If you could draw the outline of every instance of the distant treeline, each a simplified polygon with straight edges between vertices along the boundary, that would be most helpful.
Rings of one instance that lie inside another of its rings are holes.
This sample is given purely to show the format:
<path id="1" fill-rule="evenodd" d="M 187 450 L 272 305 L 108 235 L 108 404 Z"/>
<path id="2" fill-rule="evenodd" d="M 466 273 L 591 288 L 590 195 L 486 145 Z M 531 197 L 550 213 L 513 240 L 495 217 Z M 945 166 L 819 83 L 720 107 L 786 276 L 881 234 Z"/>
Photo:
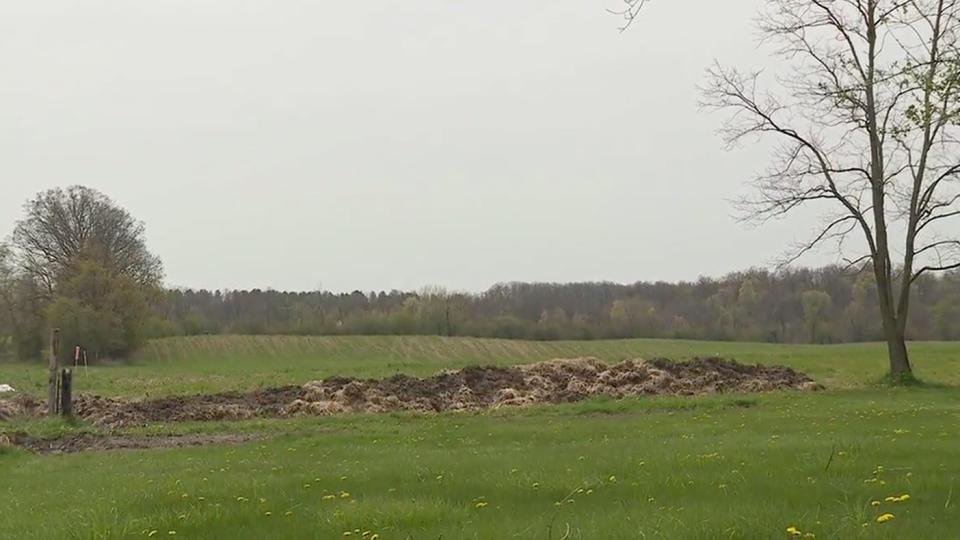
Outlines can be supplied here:
<path id="1" fill-rule="evenodd" d="M 610 283 L 501 283 L 480 294 L 450 292 L 434 287 L 415 292 L 283 292 L 271 290 L 221 291 L 179 289 L 165 291 L 154 316 L 148 320 L 146 332 L 149 337 L 206 334 L 423 334 L 547 340 L 621 338 L 672 338 L 822 343 L 882 340 L 876 294 L 871 274 L 830 267 L 772 272 L 757 270 L 731 274 L 719 279 L 703 278 L 691 283 L 641 282 L 629 285 Z M 960 272 L 926 277 L 918 279 L 907 334 L 911 340 L 960 340 Z"/>

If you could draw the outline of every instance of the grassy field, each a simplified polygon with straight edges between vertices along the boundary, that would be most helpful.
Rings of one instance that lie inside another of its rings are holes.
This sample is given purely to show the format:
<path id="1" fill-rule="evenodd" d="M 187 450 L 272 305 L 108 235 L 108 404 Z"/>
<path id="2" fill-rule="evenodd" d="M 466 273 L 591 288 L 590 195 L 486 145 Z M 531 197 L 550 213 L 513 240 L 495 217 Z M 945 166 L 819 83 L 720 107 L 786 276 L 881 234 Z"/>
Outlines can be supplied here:
<path id="1" fill-rule="evenodd" d="M 550 358 L 592 355 L 612 362 L 626 357 L 724 355 L 745 361 L 791 365 L 828 384 L 828 392 L 590 401 L 557 406 L 434 415 L 395 414 L 156 426 L 130 430 L 135 433 L 242 432 L 261 434 L 262 440 L 231 446 L 40 456 L 0 447 L 0 538 L 335 538 L 422 539 L 785 538 L 789 527 L 818 538 L 955 538 L 960 530 L 960 390 L 960 344 L 913 344 L 912 351 L 920 378 L 944 384 L 894 390 L 873 385 L 884 370 L 883 349 L 880 345 L 801 346 L 653 341 L 527 343 L 489 340 L 425 338 L 212 338 L 155 341 L 131 366 L 92 369 L 80 382 L 99 393 L 125 395 L 202 391 L 304 381 L 335 373 L 376 377 L 400 371 L 419 374 L 470 364 L 516 364 Z M 0 380 L 37 391 L 43 379 L 36 366 L 1 366 Z M 11 423 L 6 428 L 48 433 L 91 429 L 55 422 Z M 888 513 L 894 517 L 880 524 L 876 518 Z"/>
<path id="2" fill-rule="evenodd" d="M 551 359 L 593 356 L 611 363 L 630 358 L 664 357 L 674 359 L 716 355 L 749 363 L 781 364 L 803 371 L 831 388 L 846 388 L 875 383 L 887 369 L 883 344 L 821 345 L 794 345 L 666 340 L 567 341 L 543 342 L 466 338 L 378 336 L 374 337 L 205 336 L 156 340 L 148 344 L 129 365 L 90 368 L 76 375 L 77 391 L 103 395 L 132 396 L 201 393 L 303 383 L 333 375 L 380 378 L 397 373 L 426 376 L 445 369 L 476 365 L 515 365 Z M 960 343 L 915 343 L 910 346 L 918 377 L 936 382 L 960 385 Z M 43 395 L 47 377 L 44 367 L 33 364 L 0 364 L 0 380 L 22 391 Z"/>

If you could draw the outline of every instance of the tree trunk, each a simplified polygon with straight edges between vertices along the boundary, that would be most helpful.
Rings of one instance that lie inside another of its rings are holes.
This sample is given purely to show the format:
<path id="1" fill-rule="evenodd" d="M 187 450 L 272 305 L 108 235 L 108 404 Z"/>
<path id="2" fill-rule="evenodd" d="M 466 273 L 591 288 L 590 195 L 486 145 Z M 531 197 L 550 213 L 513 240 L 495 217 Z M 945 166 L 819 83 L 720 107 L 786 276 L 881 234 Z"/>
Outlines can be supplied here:
<path id="1" fill-rule="evenodd" d="M 887 333 L 887 342 L 891 377 L 895 380 L 912 375 L 912 369 L 909 361 L 904 334 L 895 330 Z"/>

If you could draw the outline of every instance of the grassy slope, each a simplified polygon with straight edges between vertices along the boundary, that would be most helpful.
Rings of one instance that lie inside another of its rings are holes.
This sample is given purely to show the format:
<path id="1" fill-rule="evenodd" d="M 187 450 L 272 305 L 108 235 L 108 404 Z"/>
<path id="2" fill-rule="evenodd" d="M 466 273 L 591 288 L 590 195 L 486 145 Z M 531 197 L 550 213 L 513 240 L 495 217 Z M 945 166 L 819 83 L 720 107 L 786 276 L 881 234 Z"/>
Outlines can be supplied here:
<path id="1" fill-rule="evenodd" d="M 360 416 L 150 427 L 149 431 L 264 430 L 281 436 L 240 446 L 39 456 L 0 450 L 0 538 L 118 538 L 177 533 L 176 538 L 337 538 L 356 529 L 376 531 L 383 538 L 737 538 L 779 538 L 790 525 L 821 538 L 950 538 L 960 529 L 960 462 L 956 460 L 960 421 L 960 392 L 950 387 L 889 390 L 863 386 L 883 373 L 882 348 L 877 345 L 818 347 L 643 341 L 544 344 L 429 338 L 208 338 L 155 342 L 140 359 L 141 366 L 92 371 L 87 383 L 105 392 L 133 394 L 138 384 L 156 390 L 168 384 L 179 391 L 297 382 L 331 373 L 382 375 L 400 371 L 423 374 L 472 363 L 512 364 L 559 356 L 595 355 L 611 361 L 632 356 L 715 354 L 798 367 L 834 388 L 857 387 L 812 394 L 781 393 L 750 396 L 600 400 L 570 405 L 469 414 Z M 913 350 L 919 373 L 925 378 L 958 383 L 958 345 L 916 344 Z M 910 493 L 910 501 L 871 506 L 870 501 Z M 878 525 L 874 517 L 890 510 L 896 518 Z"/>
<path id="2" fill-rule="evenodd" d="M 382 377 L 397 373 L 428 375 L 444 369 L 476 364 L 512 365 L 556 358 L 595 356 L 609 362 L 638 357 L 666 357 L 681 360 L 692 356 L 719 355 L 750 363 L 783 364 L 803 371 L 832 388 L 856 386 L 876 381 L 885 372 L 884 348 L 882 344 L 831 345 L 827 346 L 652 340 L 573 342 L 542 342 L 436 337 L 360 337 L 212 336 L 156 340 L 139 353 L 133 365 L 93 368 L 75 378 L 78 392 L 133 396 L 204 392 L 301 383 L 335 374 L 365 377 Z M 910 347 L 919 378 L 960 385 L 960 343 L 915 343 Z M 0 382 L 7 382 L 21 390 L 41 395 L 47 378 L 42 365 L 0 364 Z"/>

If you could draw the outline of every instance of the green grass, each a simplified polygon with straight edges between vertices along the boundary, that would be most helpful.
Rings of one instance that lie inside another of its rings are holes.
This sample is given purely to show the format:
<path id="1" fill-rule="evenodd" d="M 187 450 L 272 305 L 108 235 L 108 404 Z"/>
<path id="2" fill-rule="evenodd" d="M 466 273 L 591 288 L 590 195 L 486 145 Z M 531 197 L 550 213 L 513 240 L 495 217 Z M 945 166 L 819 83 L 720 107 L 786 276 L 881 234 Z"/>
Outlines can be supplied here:
<path id="1" fill-rule="evenodd" d="M 872 384 L 883 375 L 883 349 L 880 345 L 800 346 L 654 341 L 532 343 L 440 338 L 205 338 L 154 342 L 132 366 L 91 370 L 86 383 L 104 393 L 133 395 L 139 385 L 152 391 L 236 388 L 305 380 L 335 373 L 378 377 L 398 371 L 423 374 L 467 364 L 513 364 L 555 357 L 591 355 L 612 361 L 627 357 L 718 354 L 752 362 L 787 364 L 809 373 L 832 388 L 825 392 L 597 400 L 546 407 L 432 415 L 403 414 L 259 420 L 248 422 L 149 426 L 130 433 L 261 431 L 269 438 L 241 445 L 46 456 L 0 448 L 0 538 L 107 538 L 162 537 L 218 539 L 253 538 L 343 538 L 344 531 L 376 531 L 381 539 L 532 538 L 540 539 L 725 538 L 783 538 L 791 525 L 822 538 L 952 538 L 960 528 L 960 464 L 957 441 L 960 435 L 959 344 L 914 344 L 911 348 L 919 377 L 945 385 L 890 389 Z M 92 429 L 87 425 L 20 421 L 7 427 L 48 434 Z M 909 493 L 909 501 L 871 506 L 872 501 Z M 879 525 L 874 518 L 885 511 L 895 514 L 893 520 Z M 17 383 L 38 388 L 32 375 Z M 0 381 L 13 372 L 3 366 Z"/>
<path id="2" fill-rule="evenodd" d="M 694 356 L 718 355 L 750 363 L 782 364 L 803 371 L 831 388 L 870 385 L 881 379 L 886 370 L 885 347 L 880 343 L 841 345 L 794 345 L 666 340 L 574 341 L 540 342 L 463 338 L 378 336 L 374 337 L 208 336 L 164 339 L 151 342 L 127 365 L 81 369 L 75 378 L 77 391 L 105 395 L 134 396 L 210 392 L 302 383 L 336 374 L 363 377 L 383 377 L 398 373 L 427 376 L 441 370 L 475 364 L 514 365 L 556 358 L 595 356 L 611 363 L 630 358 L 664 357 L 681 360 Z M 917 376 L 923 380 L 960 385 L 960 343 L 914 343 L 910 348 Z M 34 364 L 0 364 L 0 380 L 23 391 L 42 396 L 46 383 L 45 367 Z"/>

